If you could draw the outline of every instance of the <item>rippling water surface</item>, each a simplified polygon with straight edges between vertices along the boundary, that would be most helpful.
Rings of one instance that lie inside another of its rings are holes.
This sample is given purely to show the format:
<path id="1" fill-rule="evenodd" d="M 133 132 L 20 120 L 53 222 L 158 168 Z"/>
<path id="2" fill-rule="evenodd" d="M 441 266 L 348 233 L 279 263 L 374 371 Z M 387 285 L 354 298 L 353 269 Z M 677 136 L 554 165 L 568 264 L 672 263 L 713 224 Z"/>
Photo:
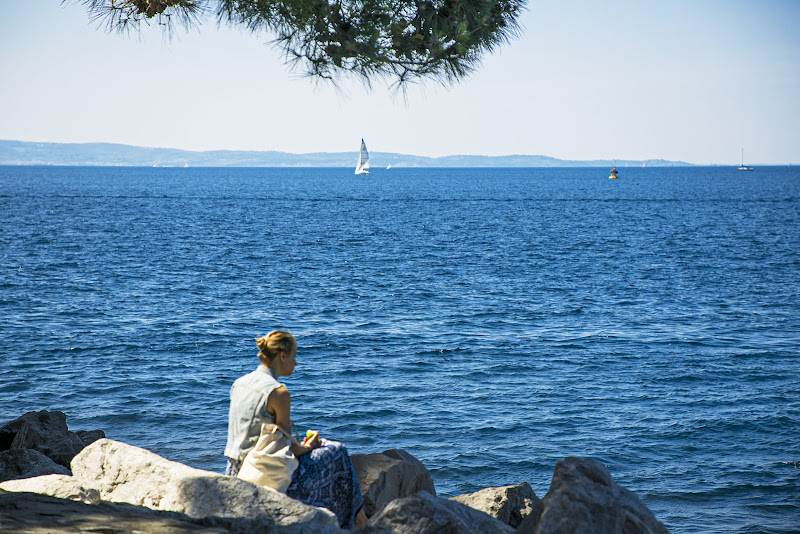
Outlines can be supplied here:
<path id="1" fill-rule="evenodd" d="M 728 168 L 622 169 L 620 180 L 607 180 L 607 169 L 394 169 L 356 178 L 349 169 L 189 169 L 0 167 L 0 424 L 33 409 L 65 410 L 70 428 L 101 428 L 110 436 L 200 468 L 223 471 L 229 386 L 257 364 L 254 338 L 276 327 L 291 330 L 299 340 L 298 368 L 286 382 L 293 395 L 293 417 L 301 429 L 312 427 L 362 453 L 402 447 L 423 461 L 431 471 L 438 493 L 445 496 L 527 481 L 541 498 L 546 493 L 555 461 L 570 455 L 595 457 L 608 466 L 616 481 L 636 493 L 673 532 L 798 532 L 800 514 L 800 168 L 765 168 L 742 174 Z"/>

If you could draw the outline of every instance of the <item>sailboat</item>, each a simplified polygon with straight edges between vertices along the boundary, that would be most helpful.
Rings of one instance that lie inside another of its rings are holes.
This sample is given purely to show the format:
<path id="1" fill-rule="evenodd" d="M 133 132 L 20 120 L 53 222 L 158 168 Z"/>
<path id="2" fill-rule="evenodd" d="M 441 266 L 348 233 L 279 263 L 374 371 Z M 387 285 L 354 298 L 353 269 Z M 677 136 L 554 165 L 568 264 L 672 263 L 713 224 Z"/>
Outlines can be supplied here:
<path id="1" fill-rule="evenodd" d="M 755 170 L 751 167 L 748 167 L 744 166 L 743 159 L 743 149 L 742 147 L 741 156 L 741 166 L 737 169 L 740 171 L 751 171 Z"/>
<path id="2" fill-rule="evenodd" d="M 355 175 L 365 174 L 369 174 L 369 155 L 364 141 L 362 138 L 359 156 L 355 170 Z"/>

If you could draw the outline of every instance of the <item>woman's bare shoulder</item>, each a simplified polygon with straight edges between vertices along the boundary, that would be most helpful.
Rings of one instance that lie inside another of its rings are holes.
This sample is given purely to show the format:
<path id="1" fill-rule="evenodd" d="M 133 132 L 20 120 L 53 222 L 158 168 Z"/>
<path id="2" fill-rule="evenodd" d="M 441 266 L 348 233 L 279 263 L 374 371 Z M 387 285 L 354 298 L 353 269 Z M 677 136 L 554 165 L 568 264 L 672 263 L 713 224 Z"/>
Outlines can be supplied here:
<path id="1" fill-rule="evenodd" d="M 276 388 L 270 393 L 268 402 L 276 402 L 281 403 L 290 401 L 290 394 L 288 390 L 284 385 L 280 385 L 280 386 Z"/>

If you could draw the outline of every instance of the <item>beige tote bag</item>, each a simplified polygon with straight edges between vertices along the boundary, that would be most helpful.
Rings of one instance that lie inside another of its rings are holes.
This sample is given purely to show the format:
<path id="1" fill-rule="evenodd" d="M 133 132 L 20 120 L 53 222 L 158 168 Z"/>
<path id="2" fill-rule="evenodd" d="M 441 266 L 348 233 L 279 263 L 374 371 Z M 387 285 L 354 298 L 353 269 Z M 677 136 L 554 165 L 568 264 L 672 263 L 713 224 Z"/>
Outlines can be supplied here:
<path id="1" fill-rule="evenodd" d="M 284 494 L 290 484 L 294 472 L 300 463 L 290 450 L 290 446 L 294 440 L 289 433 L 276 424 L 263 423 L 258 441 L 255 446 L 245 457 L 237 477 L 257 484 L 272 488 Z"/>

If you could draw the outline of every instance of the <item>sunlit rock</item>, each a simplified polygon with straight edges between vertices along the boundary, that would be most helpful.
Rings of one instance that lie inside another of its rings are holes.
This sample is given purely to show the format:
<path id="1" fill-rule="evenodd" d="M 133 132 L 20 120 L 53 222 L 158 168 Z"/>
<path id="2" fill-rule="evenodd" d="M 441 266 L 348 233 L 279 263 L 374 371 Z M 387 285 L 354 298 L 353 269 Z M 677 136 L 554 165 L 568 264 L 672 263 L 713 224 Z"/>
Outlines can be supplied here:
<path id="1" fill-rule="evenodd" d="M 280 526 L 282 531 L 325 533 L 339 531 L 334 514 L 324 509 L 307 506 L 274 490 L 237 479 L 197 469 L 165 459 L 147 450 L 111 440 L 101 439 L 86 447 L 72 462 L 72 474 L 87 486 L 97 488 L 102 500 L 136 505 L 158 510 L 179 512 L 193 518 L 214 518 L 218 527 L 233 528 L 249 520 L 252 528 L 273 529 Z"/>
<path id="2" fill-rule="evenodd" d="M 550 534 L 573 533 L 612 534 L 666 534 L 667 530 L 637 496 L 614 482 L 608 469 L 602 463 L 590 458 L 583 459 L 569 457 L 556 463 L 549 490 L 541 502 L 541 513 L 528 516 L 517 529 L 517 534 Z"/>
<path id="3" fill-rule="evenodd" d="M 538 513 L 541 506 L 540 501 L 533 490 L 526 481 L 518 485 L 482 489 L 474 493 L 456 496 L 450 499 L 488 514 L 506 524 L 515 528 L 529 515 Z"/>
<path id="4" fill-rule="evenodd" d="M 433 534 L 437 533 L 458 534 L 506 534 L 514 532 L 512 528 L 489 515 L 452 500 L 434 496 L 422 490 L 413 496 L 397 499 L 389 503 L 377 514 L 369 520 L 364 530 L 365 534 L 381 533 L 412 534 Z"/>
<path id="5" fill-rule="evenodd" d="M 11 492 L 23 492 L 34 493 L 91 504 L 97 504 L 100 500 L 99 491 L 93 488 L 86 487 L 73 477 L 68 475 L 59 475 L 53 474 L 17 480 L 12 480 L 0 483 L 0 489 Z"/>
<path id="6" fill-rule="evenodd" d="M 355 470 L 364 499 L 364 510 L 366 515 L 370 517 L 379 511 L 392 500 L 413 495 L 420 491 L 425 491 L 435 496 L 436 492 L 429 471 L 421 462 L 405 451 L 397 449 L 393 449 L 379 453 L 351 455 L 351 460 Z"/>

